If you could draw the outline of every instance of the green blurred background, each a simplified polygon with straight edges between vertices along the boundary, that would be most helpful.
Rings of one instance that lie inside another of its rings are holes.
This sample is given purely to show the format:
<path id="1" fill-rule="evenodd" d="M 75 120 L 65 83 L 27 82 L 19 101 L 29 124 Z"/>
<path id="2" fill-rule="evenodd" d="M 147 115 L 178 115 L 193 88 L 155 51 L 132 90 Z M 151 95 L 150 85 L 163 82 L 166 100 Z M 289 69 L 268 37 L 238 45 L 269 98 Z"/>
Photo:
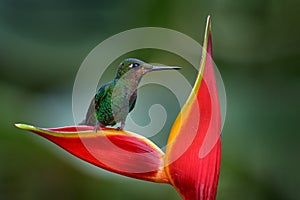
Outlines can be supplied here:
<path id="1" fill-rule="evenodd" d="M 202 43 L 205 21 L 209 13 L 212 17 L 214 59 L 222 75 L 226 88 L 228 105 L 227 110 L 227 117 L 222 135 L 223 141 L 223 153 L 220 179 L 217 199 L 293 200 L 300 199 L 300 144 L 299 126 L 300 98 L 300 30 L 299 26 L 300 14 L 300 1 L 294 0 L 279 1 L 263 0 L 240 1 L 226 0 L 189 1 L 171 0 L 134 0 L 130 1 L 114 0 L 109 1 L 33 0 L 0 0 L 0 109 L 1 113 L 0 128 L 0 200 L 95 199 L 181 199 L 171 186 L 145 182 L 112 174 L 80 161 L 40 137 L 16 129 L 12 125 L 17 122 L 24 122 L 44 127 L 59 126 L 73 124 L 72 111 L 72 88 L 76 73 L 83 60 L 92 49 L 102 41 L 115 34 L 132 28 L 150 26 L 164 27 L 179 31 Z M 154 54 L 149 53 L 149 57 L 155 60 Z M 143 58 L 147 59 L 147 53 L 141 54 Z M 191 81 L 196 77 L 191 74 Z M 167 123 L 167 130 L 172 124 Z"/>

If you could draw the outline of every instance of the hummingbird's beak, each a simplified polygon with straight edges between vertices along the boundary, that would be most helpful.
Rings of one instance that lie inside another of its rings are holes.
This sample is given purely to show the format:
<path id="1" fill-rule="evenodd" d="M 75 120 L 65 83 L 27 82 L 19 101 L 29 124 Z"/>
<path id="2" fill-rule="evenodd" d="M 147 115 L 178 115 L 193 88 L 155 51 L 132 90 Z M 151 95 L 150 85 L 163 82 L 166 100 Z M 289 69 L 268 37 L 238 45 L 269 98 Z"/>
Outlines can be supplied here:
<path id="1" fill-rule="evenodd" d="M 166 70 L 173 70 L 171 69 L 176 70 L 182 69 L 180 68 L 182 67 L 175 66 L 152 66 L 151 70 L 150 71 Z"/>
<path id="2" fill-rule="evenodd" d="M 146 72 L 154 71 L 165 70 L 177 70 L 181 69 L 181 67 L 175 66 L 157 66 L 149 64 L 145 64 L 147 65 L 144 65 L 144 70 L 145 68 Z"/>

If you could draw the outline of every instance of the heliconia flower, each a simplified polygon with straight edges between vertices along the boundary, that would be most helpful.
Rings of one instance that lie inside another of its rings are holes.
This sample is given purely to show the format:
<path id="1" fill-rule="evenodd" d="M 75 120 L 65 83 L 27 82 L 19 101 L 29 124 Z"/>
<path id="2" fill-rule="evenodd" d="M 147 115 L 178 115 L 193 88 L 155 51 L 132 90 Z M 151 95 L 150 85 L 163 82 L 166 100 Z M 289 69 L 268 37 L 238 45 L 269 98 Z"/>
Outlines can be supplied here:
<path id="1" fill-rule="evenodd" d="M 16 124 L 16 127 L 33 132 L 51 141 L 67 151 L 81 159 L 107 170 L 130 177 L 155 182 L 172 184 L 184 199 L 189 200 L 214 200 L 216 196 L 220 168 L 221 146 L 220 132 L 221 130 L 221 115 L 212 57 L 212 43 L 210 18 L 208 16 L 203 45 L 202 57 L 199 72 L 195 84 L 189 97 L 174 123 L 169 137 L 165 153 L 150 140 L 137 134 L 125 131 L 108 128 L 104 128 L 94 133 L 94 127 L 88 126 L 70 126 L 58 128 L 40 128 L 33 126 L 22 124 Z"/>

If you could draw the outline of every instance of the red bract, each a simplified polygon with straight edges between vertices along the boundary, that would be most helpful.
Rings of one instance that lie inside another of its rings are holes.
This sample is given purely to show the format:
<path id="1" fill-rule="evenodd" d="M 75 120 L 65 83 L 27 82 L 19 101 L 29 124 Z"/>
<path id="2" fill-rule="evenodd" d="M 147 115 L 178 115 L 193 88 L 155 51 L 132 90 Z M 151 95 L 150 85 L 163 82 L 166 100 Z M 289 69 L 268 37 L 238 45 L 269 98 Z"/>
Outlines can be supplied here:
<path id="1" fill-rule="evenodd" d="M 50 128 L 46 129 L 22 124 L 15 124 L 19 128 L 31 131 L 51 141 L 77 157 L 104 169 L 127 176 L 155 182 L 168 182 L 163 167 L 164 153 L 153 143 L 149 140 L 141 136 L 128 132 L 111 129 L 105 129 L 95 132 L 93 131 L 94 127 L 88 126 L 72 126 L 57 128 Z"/>
<path id="2" fill-rule="evenodd" d="M 210 22 L 210 18 L 208 17 L 203 46 L 202 57 L 199 73 L 189 98 L 180 112 L 172 128 L 169 138 L 165 155 L 153 142 L 146 138 L 137 134 L 113 129 L 104 129 L 94 132 L 93 127 L 85 126 L 73 126 L 58 128 L 38 128 L 33 126 L 21 124 L 15 124 L 19 128 L 24 129 L 35 133 L 53 142 L 67 151 L 81 159 L 107 170 L 127 176 L 139 179 L 156 182 L 172 184 L 184 199 L 191 200 L 214 200 L 216 196 L 220 167 L 221 143 L 220 139 L 221 123 L 221 119 L 220 108 L 212 58 L 212 46 Z"/>
<path id="3" fill-rule="evenodd" d="M 201 199 L 215 199 L 217 189 L 220 167 L 221 143 L 220 139 L 221 123 L 221 119 L 220 108 L 214 70 L 214 66 L 212 58 L 212 43 L 211 36 L 210 19 L 208 19 L 202 54 L 202 59 L 198 76 L 191 94 L 176 120 L 171 131 L 168 143 L 169 145 L 166 152 L 166 171 L 170 181 L 178 191 L 184 199 L 192 200 Z"/>

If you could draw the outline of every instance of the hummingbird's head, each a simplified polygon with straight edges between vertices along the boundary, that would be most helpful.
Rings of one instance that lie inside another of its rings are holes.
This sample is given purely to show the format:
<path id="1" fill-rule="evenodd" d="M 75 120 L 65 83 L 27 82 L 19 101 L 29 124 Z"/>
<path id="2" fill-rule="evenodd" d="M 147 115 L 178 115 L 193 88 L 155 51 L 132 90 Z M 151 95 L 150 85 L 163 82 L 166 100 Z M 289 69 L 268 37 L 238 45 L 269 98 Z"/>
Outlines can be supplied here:
<path id="1" fill-rule="evenodd" d="M 142 76 L 148 72 L 154 71 L 163 70 L 180 69 L 182 67 L 172 66 L 158 66 L 152 65 L 150 64 L 134 58 L 128 58 L 123 61 L 120 64 L 118 68 L 116 78 L 118 78 L 118 79 L 128 72 L 137 78 L 141 78 Z"/>

